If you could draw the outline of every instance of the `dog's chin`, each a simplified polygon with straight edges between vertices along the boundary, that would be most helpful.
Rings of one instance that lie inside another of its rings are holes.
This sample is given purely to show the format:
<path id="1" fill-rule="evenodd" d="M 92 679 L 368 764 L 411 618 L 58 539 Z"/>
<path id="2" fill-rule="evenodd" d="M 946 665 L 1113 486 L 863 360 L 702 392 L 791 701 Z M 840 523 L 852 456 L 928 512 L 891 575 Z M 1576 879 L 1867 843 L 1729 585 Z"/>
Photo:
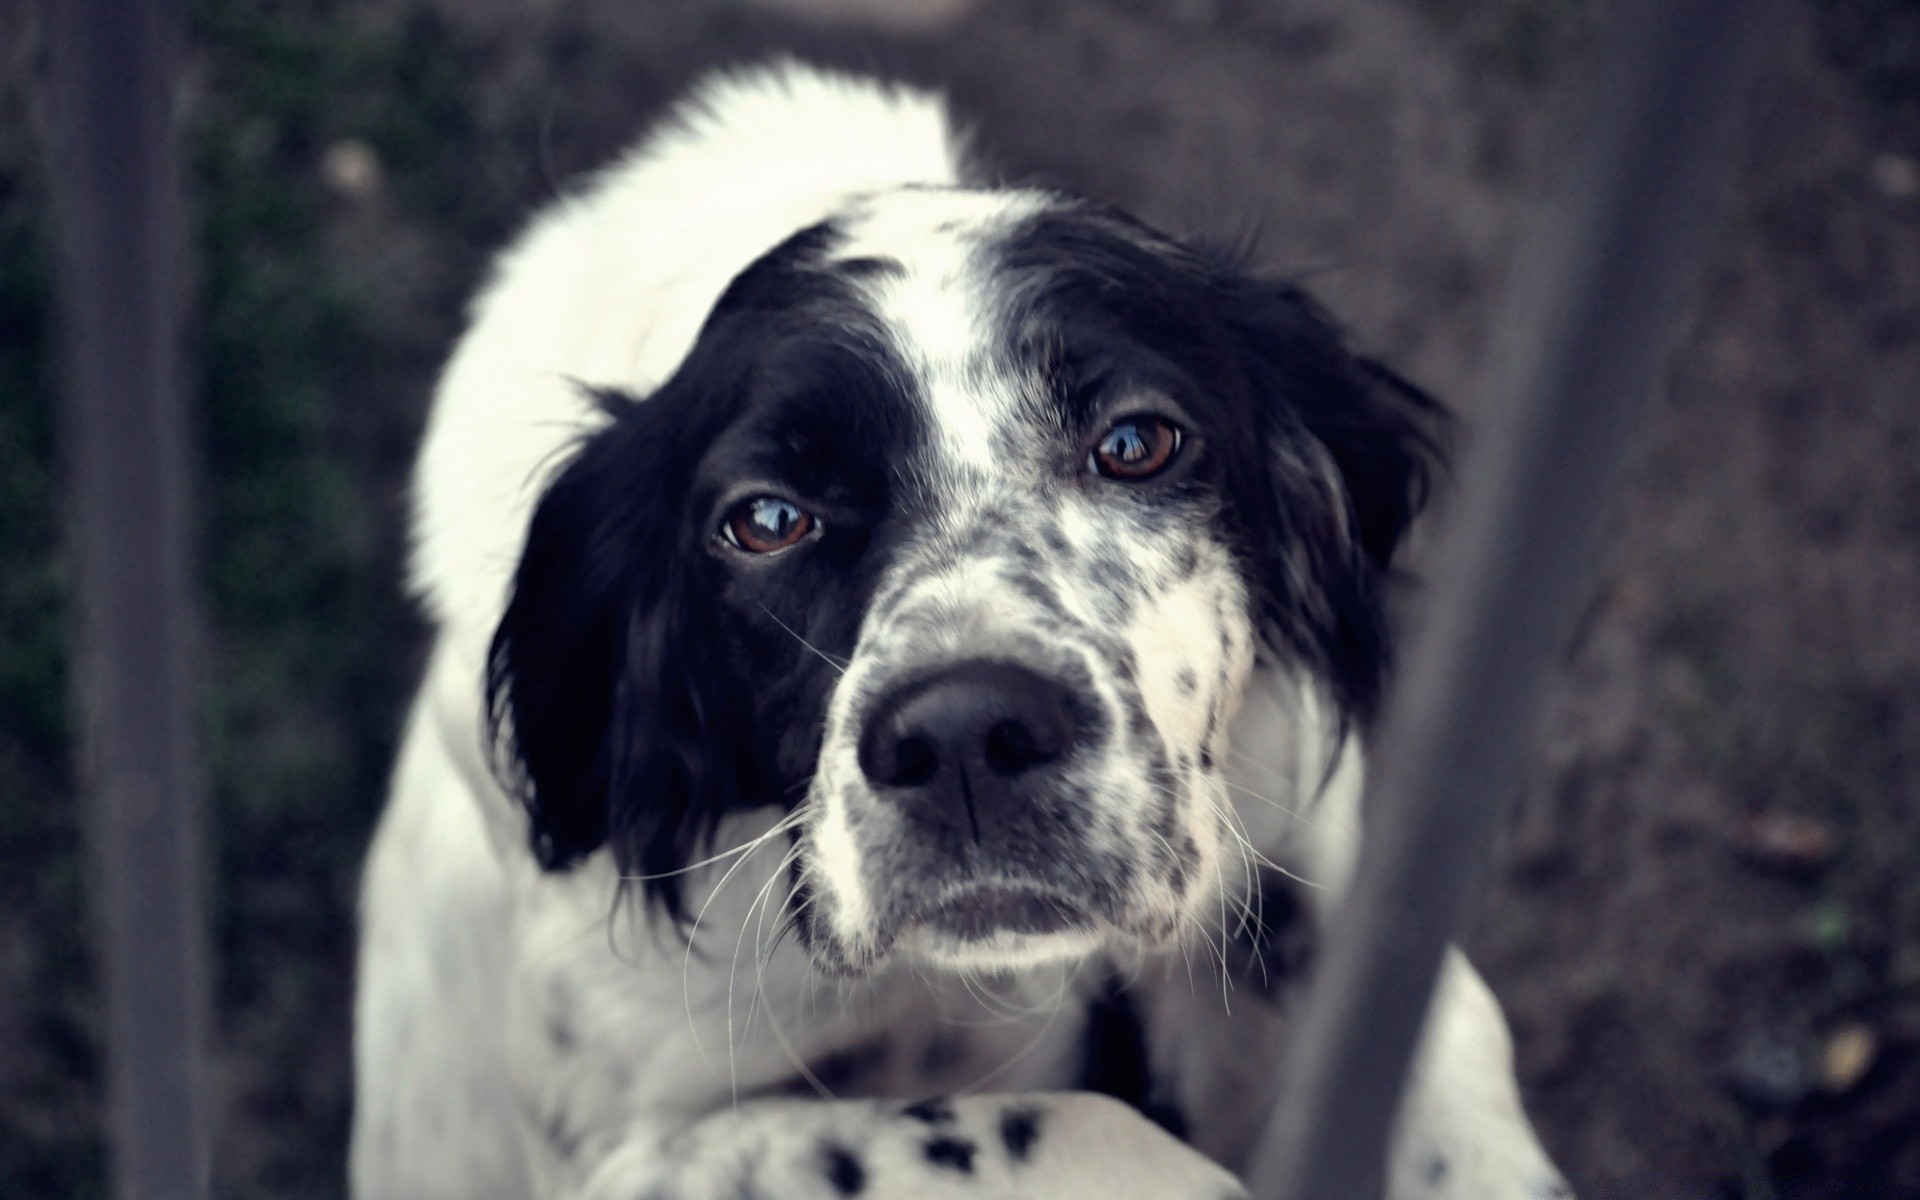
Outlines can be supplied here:
<path id="1" fill-rule="evenodd" d="M 962 972 L 1014 972 L 1045 965 L 1076 962 L 1101 951 L 1150 941 L 1115 925 L 1112 920 L 1060 889 L 1017 882 L 995 881 L 951 886 L 928 898 L 898 905 L 897 916 L 872 938 L 850 943 L 817 926 L 806 930 L 805 939 L 819 969 L 840 975 L 872 973 L 895 956 L 934 968 Z"/>
<path id="2" fill-rule="evenodd" d="M 899 951 L 936 966 L 960 971 L 1007 971 L 1087 957 L 1105 943 L 1108 929 L 1069 896 L 1054 890 L 1020 885 L 982 884 L 952 889 L 921 909 L 907 925 L 897 944 Z"/>

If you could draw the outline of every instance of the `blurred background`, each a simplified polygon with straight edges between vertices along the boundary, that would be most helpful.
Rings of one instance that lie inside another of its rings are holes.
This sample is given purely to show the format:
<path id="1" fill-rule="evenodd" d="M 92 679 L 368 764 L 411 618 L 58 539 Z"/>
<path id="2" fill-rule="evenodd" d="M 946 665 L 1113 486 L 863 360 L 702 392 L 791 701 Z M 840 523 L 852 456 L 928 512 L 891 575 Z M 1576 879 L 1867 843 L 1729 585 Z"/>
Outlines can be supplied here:
<path id="1" fill-rule="evenodd" d="M 606 161 L 703 70 L 782 52 L 944 87 L 1000 171 L 1114 202 L 1173 232 L 1256 236 L 1260 263 L 1303 279 L 1376 351 L 1472 415 L 1506 259 L 1552 149 L 1547 112 L 1598 6 L 1579 0 L 183 0 L 180 113 L 195 220 L 194 408 L 214 826 L 216 1194 L 329 1198 L 343 1195 L 354 889 L 423 638 L 399 585 L 406 471 L 433 382 L 491 252 L 573 176 Z M 1752 135 L 1692 330 L 1648 427 L 1608 560 L 1469 944 L 1512 1015 L 1524 1085 L 1546 1141 L 1586 1197 L 1920 1197 L 1920 0 L 1800 0 L 1753 97 Z M 0 0 L 0 1196 L 103 1196 L 100 1056 L 74 781 L 52 245 L 43 158 L 45 37 L 35 0 Z"/>

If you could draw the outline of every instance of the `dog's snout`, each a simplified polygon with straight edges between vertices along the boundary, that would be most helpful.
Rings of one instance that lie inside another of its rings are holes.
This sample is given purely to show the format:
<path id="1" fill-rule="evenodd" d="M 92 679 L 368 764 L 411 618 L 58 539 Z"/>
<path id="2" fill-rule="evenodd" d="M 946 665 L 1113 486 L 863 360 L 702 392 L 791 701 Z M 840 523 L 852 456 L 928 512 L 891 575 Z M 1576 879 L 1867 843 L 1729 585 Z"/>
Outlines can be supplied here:
<path id="1" fill-rule="evenodd" d="M 1014 663 L 979 661 L 956 665 L 883 694 L 870 713 L 859 747 L 859 764 L 870 782 L 903 802 L 973 806 L 1018 792 L 1016 784 L 1071 755 L 1079 730 L 1073 695 L 1064 684 Z"/>

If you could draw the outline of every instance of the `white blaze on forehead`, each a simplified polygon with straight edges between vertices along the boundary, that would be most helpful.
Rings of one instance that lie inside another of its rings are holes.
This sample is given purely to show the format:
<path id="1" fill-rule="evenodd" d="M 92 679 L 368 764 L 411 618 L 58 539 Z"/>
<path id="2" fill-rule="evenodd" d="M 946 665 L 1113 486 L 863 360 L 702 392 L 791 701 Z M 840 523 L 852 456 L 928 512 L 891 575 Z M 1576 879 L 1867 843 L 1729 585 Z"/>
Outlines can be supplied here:
<path id="1" fill-rule="evenodd" d="M 978 469 L 992 468 L 994 432 L 1012 420 L 1020 407 L 1016 382 L 993 377 L 987 353 L 993 336 L 986 246 L 1016 223 L 1043 210 L 1048 201 L 1043 194 L 933 189 L 912 189 L 878 195 L 861 213 L 845 222 L 838 258 L 883 258 L 899 264 L 900 271 L 878 274 L 864 283 L 870 301 L 926 395 L 937 446 L 950 461 Z"/>

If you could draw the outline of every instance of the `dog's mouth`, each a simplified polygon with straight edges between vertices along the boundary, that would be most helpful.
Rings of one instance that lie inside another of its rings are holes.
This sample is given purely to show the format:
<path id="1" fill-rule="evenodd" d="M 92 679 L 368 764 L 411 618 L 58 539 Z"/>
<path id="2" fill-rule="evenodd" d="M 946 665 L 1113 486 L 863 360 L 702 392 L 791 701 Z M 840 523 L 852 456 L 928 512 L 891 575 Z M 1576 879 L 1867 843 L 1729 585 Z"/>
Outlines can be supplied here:
<path id="1" fill-rule="evenodd" d="M 1095 921 L 1062 892 L 1028 885 L 982 884 L 956 889 L 922 911 L 912 923 L 938 935 L 959 942 L 983 942 L 1003 934 L 1032 936 L 1092 930 Z"/>
<path id="2" fill-rule="evenodd" d="M 1179 924 L 1177 913 L 1142 912 L 1097 883 L 1070 889 L 1051 882 L 997 875 L 982 879 L 926 881 L 917 893 L 895 894 L 871 932 L 843 939 L 830 923 L 803 918 L 800 932 L 818 966 L 835 974 L 856 975 L 868 973 L 897 952 L 933 965 L 971 970 L 1016 970 L 1048 963 L 1077 961 L 1106 947 L 1122 945 L 1156 946 L 1173 936 Z"/>
<path id="3" fill-rule="evenodd" d="M 1092 951 L 1105 940 L 1104 925 L 1076 898 L 1058 889 L 1017 882 L 972 883 L 942 892 L 933 902 L 916 907 L 901 923 L 896 943 L 931 962 L 973 969 L 1014 969 L 1043 962 L 1074 959 Z"/>

